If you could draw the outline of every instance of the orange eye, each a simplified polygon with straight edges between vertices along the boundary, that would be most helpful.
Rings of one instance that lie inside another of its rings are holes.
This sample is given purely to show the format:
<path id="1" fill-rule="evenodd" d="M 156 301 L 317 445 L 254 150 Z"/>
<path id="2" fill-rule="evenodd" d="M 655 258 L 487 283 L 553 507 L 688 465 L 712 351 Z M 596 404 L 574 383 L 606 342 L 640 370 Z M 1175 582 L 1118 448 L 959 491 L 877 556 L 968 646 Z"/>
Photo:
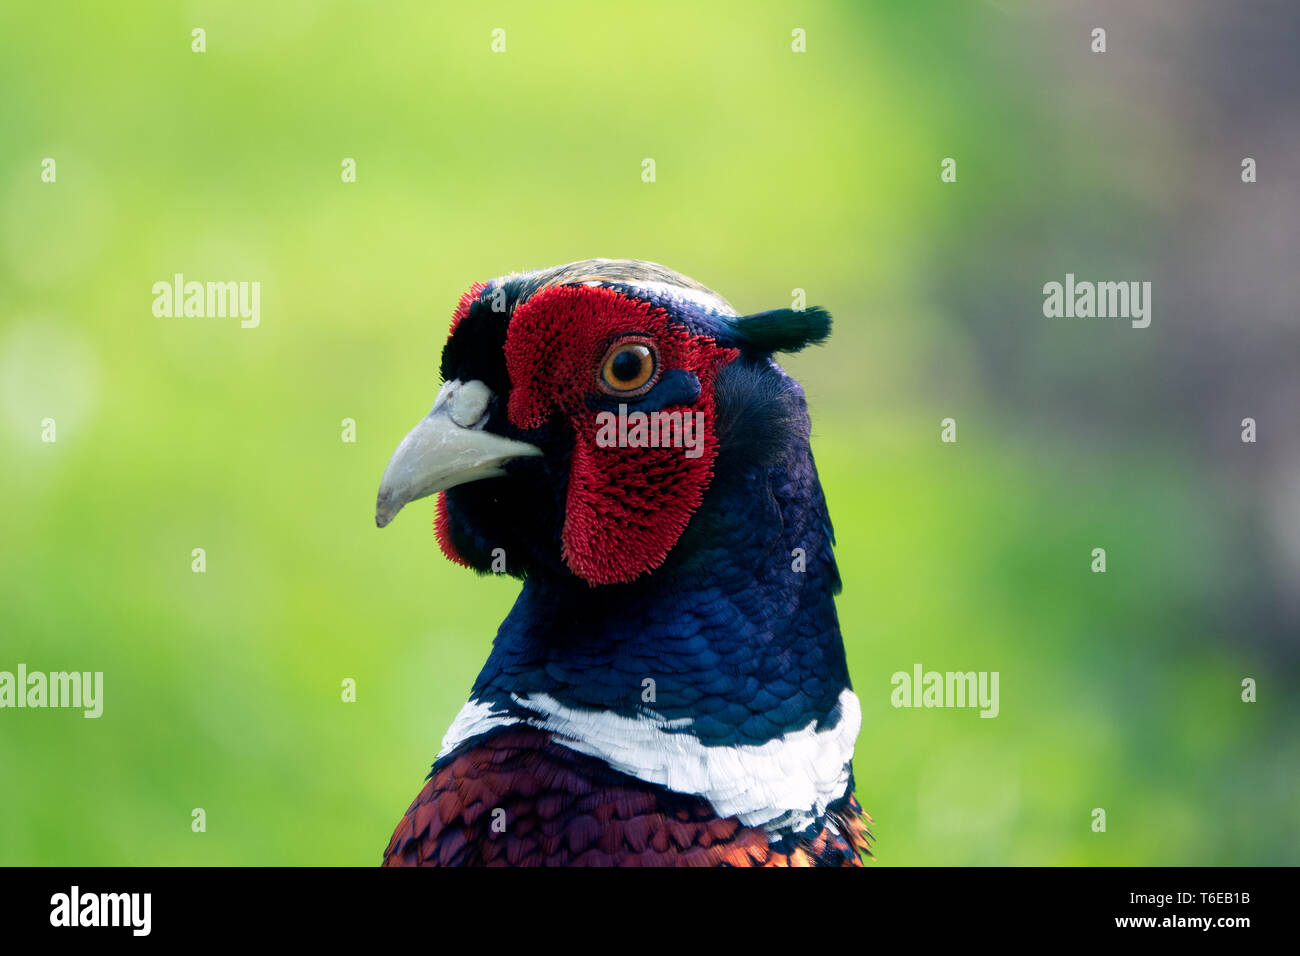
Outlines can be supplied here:
<path id="1" fill-rule="evenodd" d="M 644 391 L 655 375 L 657 363 L 655 351 L 648 342 L 634 340 L 616 344 L 606 355 L 600 371 L 600 384 L 603 390 L 610 394 L 623 395 Z"/>

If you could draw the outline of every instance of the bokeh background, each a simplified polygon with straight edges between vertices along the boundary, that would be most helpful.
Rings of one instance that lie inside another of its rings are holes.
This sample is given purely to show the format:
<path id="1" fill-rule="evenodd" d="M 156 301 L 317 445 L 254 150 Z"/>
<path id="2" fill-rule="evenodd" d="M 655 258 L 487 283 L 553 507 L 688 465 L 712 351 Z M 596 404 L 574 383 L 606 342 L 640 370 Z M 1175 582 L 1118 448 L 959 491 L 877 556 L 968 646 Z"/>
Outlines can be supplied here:
<path id="1" fill-rule="evenodd" d="M 104 671 L 105 713 L 98 721 L 74 711 L 0 711 L 0 864 L 375 864 L 469 688 L 518 584 L 473 576 L 440 558 L 426 501 L 381 533 L 372 522 L 377 480 L 395 444 L 433 401 L 440 348 L 456 297 L 475 280 L 596 255 L 658 260 L 713 286 L 744 312 L 788 305 L 796 287 L 837 316 L 832 343 L 788 362 L 807 387 L 845 585 L 839 607 L 864 723 L 855 763 L 862 803 L 874 814 L 880 864 L 1274 864 L 1299 862 L 1300 282 L 1299 12 L 1286 2 L 660 4 L 203 3 L 55 4 L 19 1 L 0 10 L 0 669 Z M 1044 319 L 1041 287 L 1069 271 L 1084 279 L 1153 281 L 1153 323 Z M 927 669 L 1000 671 L 1001 714 L 891 708 L 889 675 L 919 662 Z M 153 317 L 151 285 L 179 271 L 191 279 L 260 281 L 262 323 Z M 1090 573 L 1092 547 L 1107 548 L 1108 573 Z M 957 419 L 958 443 L 941 444 L 939 421 Z M 1239 441 L 1244 416 L 1258 420 L 1258 444 Z M 1107 29 L 1107 53 L 1090 52 L 1092 27 Z M 1258 703 L 1240 701 L 1242 678 L 1258 680 Z M 57 159 L 57 183 L 40 182 L 42 158 Z M 940 182 L 942 158 L 957 159 L 957 183 Z M 1259 182 L 1240 182 L 1245 156 L 1257 159 Z M 357 159 L 357 183 L 341 183 L 342 158 Z M 207 53 L 191 52 L 192 28 L 205 28 Z M 41 442 L 43 418 L 57 420 L 57 443 Z M 806 30 L 807 53 L 791 53 L 792 29 Z M 206 809 L 207 832 L 190 832 L 194 807 Z M 357 702 L 341 702 L 342 679 L 357 680 Z M 206 549 L 207 573 L 191 572 L 193 548 Z M 657 182 L 641 182 L 644 157 L 656 159 Z M 1108 812 L 1106 833 L 1091 831 L 1094 807 Z M 342 419 L 357 421 L 356 443 L 341 441 Z"/>

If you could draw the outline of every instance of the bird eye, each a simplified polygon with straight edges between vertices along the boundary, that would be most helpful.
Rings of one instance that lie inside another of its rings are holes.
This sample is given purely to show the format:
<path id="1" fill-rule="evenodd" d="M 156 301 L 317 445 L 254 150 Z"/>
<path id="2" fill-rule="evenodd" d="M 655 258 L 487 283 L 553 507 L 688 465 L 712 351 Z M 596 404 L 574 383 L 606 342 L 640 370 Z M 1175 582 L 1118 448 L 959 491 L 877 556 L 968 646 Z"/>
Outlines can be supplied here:
<path id="1" fill-rule="evenodd" d="M 637 339 L 616 344 L 607 354 L 601 366 L 599 385 L 606 393 L 625 396 L 642 393 L 648 390 L 657 369 L 657 360 L 654 348 L 648 343 Z"/>

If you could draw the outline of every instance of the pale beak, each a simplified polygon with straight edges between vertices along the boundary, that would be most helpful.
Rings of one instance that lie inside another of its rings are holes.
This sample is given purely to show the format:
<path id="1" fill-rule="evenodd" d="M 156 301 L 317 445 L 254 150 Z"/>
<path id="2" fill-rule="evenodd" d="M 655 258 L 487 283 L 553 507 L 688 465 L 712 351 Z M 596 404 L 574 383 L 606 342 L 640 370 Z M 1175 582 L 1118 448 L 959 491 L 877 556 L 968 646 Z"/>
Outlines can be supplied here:
<path id="1" fill-rule="evenodd" d="M 396 449 L 385 470 L 379 490 L 376 511 L 376 525 L 381 528 L 387 525 L 405 504 L 460 484 L 506 474 L 501 465 L 512 459 L 542 455 L 540 448 L 485 431 L 492 391 L 482 382 L 451 380 L 443 385 L 429 414 L 410 431 Z"/>

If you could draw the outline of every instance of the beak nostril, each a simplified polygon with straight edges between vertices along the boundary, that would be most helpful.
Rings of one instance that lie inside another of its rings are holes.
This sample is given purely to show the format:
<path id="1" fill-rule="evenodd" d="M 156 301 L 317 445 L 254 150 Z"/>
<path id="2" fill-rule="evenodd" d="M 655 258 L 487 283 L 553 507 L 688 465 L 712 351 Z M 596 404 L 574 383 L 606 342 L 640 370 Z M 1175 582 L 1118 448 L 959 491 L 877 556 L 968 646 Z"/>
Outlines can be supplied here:
<path id="1" fill-rule="evenodd" d="M 454 383 L 447 396 L 446 405 L 449 415 L 456 424 L 464 428 L 474 428 L 484 423 L 488 405 L 492 394 L 485 384 L 477 379 L 462 383 Z"/>

